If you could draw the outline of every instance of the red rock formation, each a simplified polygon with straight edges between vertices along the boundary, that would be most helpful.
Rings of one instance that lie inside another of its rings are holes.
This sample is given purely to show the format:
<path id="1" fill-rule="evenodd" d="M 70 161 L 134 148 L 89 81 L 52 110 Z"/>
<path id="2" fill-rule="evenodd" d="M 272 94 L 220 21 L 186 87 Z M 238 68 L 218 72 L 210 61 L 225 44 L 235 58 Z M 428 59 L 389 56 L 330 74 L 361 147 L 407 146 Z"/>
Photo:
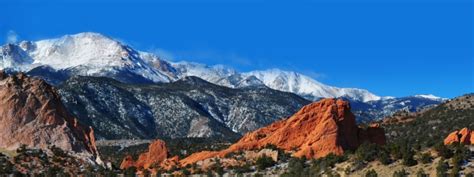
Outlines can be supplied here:
<path id="1" fill-rule="evenodd" d="M 164 141 L 160 140 L 156 140 L 150 144 L 148 148 L 148 151 L 141 154 L 139 156 L 137 161 L 133 161 L 133 158 L 130 156 L 125 157 L 122 162 L 120 168 L 122 169 L 126 169 L 130 167 L 134 166 L 138 168 L 142 167 L 146 169 L 150 168 L 153 165 L 158 165 L 164 168 L 164 169 L 168 169 L 175 165 L 178 165 L 179 160 L 177 156 L 170 158 L 168 158 L 168 150 Z"/>
<path id="2" fill-rule="evenodd" d="M 146 168 L 150 167 L 151 165 L 155 163 L 159 165 L 162 162 L 168 157 L 168 150 L 164 141 L 160 140 L 156 140 L 150 144 L 148 148 L 148 152 L 141 154 L 135 164 L 137 167 L 140 166 Z"/>
<path id="3" fill-rule="evenodd" d="M 446 145 L 454 143 L 462 143 L 467 145 L 472 144 L 474 144 L 474 140 L 473 135 L 474 137 L 474 131 L 472 131 L 467 128 L 464 128 L 459 131 L 457 131 L 457 130 L 449 134 L 444 140 L 444 144 Z"/>
<path id="4" fill-rule="evenodd" d="M 136 165 L 135 164 L 135 163 L 132 156 L 131 155 L 127 155 L 122 161 L 120 167 L 120 169 L 125 169 L 129 168 Z"/>
<path id="5" fill-rule="evenodd" d="M 95 140 L 92 128 L 83 126 L 70 114 L 66 110 L 62 103 L 59 95 L 57 91 L 43 80 L 29 77 L 22 73 L 10 76 L 0 71 L 0 147 L 5 149 L 14 150 L 23 144 L 31 148 L 37 148 L 48 149 L 48 147 L 53 145 L 66 151 L 73 152 L 77 155 L 94 158 L 99 161 L 97 149 L 95 145 Z"/>
<path id="6" fill-rule="evenodd" d="M 471 145 L 472 144 L 474 144 L 474 131 L 471 131 L 470 138 Z"/>
<path id="7" fill-rule="evenodd" d="M 180 161 L 182 165 L 190 164 L 213 157 L 222 157 L 231 152 L 242 150 L 258 149 L 270 144 L 276 145 L 277 147 L 288 151 L 295 150 L 294 155 L 299 157 L 304 156 L 308 158 L 316 158 L 325 156 L 331 153 L 338 155 L 343 154 L 344 150 L 357 148 L 363 141 L 368 141 L 380 144 L 385 144 L 385 137 L 383 129 L 373 125 L 366 130 L 361 129 L 356 126 L 355 116 L 350 111 L 350 107 L 347 101 L 332 99 L 324 99 L 318 102 L 313 103 L 304 107 L 290 118 L 276 122 L 266 127 L 261 128 L 247 134 L 236 143 L 223 151 L 213 152 L 207 151 L 196 153 Z"/>

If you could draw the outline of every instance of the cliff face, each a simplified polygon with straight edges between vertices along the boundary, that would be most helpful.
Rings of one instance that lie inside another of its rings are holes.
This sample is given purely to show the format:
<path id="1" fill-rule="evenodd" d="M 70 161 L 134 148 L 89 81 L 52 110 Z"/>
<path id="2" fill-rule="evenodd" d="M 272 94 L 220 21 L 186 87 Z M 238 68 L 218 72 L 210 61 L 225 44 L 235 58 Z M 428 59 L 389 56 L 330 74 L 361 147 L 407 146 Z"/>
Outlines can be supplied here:
<path id="1" fill-rule="evenodd" d="M 332 99 L 325 99 L 308 105 L 304 107 L 290 118 L 276 122 L 266 127 L 261 128 L 247 134 L 236 143 L 225 150 L 217 152 L 202 152 L 194 154 L 180 161 L 182 165 L 190 164 L 195 162 L 214 157 L 222 157 L 231 152 L 242 150 L 258 149 L 270 144 L 276 145 L 277 147 L 288 151 L 295 150 L 293 155 L 298 157 L 317 158 L 325 156 L 331 153 L 338 155 L 344 154 L 344 150 L 356 148 L 365 141 L 381 144 L 385 144 L 385 137 L 383 129 L 376 126 L 371 126 L 365 130 L 357 127 L 355 117 L 351 112 L 349 103 L 347 101 Z"/>
<path id="2" fill-rule="evenodd" d="M 66 151 L 72 152 L 85 158 L 93 160 L 100 161 L 95 143 L 94 133 L 92 128 L 83 126 L 73 117 L 67 111 L 63 105 L 59 95 L 55 89 L 42 80 L 29 77 L 22 73 L 14 75 L 8 75 L 0 71 L 0 147 L 6 149 L 13 150 L 19 147 L 23 144 L 31 148 L 35 148 L 48 149 L 49 146 L 55 146 Z"/>

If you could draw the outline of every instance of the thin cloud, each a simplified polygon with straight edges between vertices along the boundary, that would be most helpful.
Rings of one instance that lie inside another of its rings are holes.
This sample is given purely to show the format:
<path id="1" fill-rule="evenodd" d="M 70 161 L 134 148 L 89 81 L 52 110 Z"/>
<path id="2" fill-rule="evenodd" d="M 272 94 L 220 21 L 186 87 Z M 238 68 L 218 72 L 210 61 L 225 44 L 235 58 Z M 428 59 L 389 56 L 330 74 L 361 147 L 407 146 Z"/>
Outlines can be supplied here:
<path id="1" fill-rule="evenodd" d="M 165 60 L 170 61 L 174 61 L 175 59 L 173 58 L 175 58 L 173 53 L 161 48 L 155 48 L 148 50 L 149 52 L 154 54 Z"/>
<path id="2" fill-rule="evenodd" d="M 6 41 L 8 43 L 17 43 L 18 39 L 19 38 L 17 33 L 15 31 L 11 30 L 9 32 L 8 30 Z"/>

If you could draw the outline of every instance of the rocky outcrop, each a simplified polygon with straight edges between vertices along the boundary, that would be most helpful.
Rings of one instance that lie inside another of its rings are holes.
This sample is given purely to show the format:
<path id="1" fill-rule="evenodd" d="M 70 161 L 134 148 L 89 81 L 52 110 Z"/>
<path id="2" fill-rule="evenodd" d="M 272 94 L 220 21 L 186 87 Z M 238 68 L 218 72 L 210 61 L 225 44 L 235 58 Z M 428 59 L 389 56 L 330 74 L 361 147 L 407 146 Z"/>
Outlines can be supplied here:
<path id="1" fill-rule="evenodd" d="M 140 168 L 148 169 L 155 165 L 158 165 L 164 168 L 164 169 L 168 169 L 174 166 L 178 165 L 179 160 L 177 156 L 169 158 L 168 157 L 168 150 L 164 141 L 158 139 L 151 143 L 148 148 L 148 151 L 143 153 L 139 155 L 137 162 L 133 160 L 132 156 L 126 156 L 123 160 L 120 167 L 121 169 L 125 169 L 129 168 L 133 166 Z"/>
<path id="2" fill-rule="evenodd" d="M 120 167 L 120 169 L 125 169 L 135 166 L 135 163 L 132 156 L 131 155 L 127 155 L 122 161 Z"/>
<path id="3" fill-rule="evenodd" d="M 474 131 L 471 130 L 467 128 L 464 128 L 458 131 L 457 130 L 449 134 L 444 140 L 444 144 L 446 145 L 454 143 L 460 143 L 468 145 L 470 144 L 474 144 Z"/>
<path id="4" fill-rule="evenodd" d="M 331 153 L 338 155 L 342 155 L 345 150 L 355 149 L 362 143 L 366 141 L 381 144 L 385 144 L 385 137 L 383 129 L 377 126 L 371 126 L 365 130 L 356 126 L 355 116 L 351 113 L 349 104 L 347 101 L 332 99 L 324 99 L 318 102 L 310 104 L 304 107 L 290 118 L 276 122 L 270 125 L 249 133 L 227 149 L 215 152 L 208 151 L 196 153 L 180 161 L 182 165 L 190 164 L 207 159 L 215 157 L 223 157 L 229 153 L 244 150 L 260 149 L 269 144 L 272 144 L 287 151 L 293 151 L 293 155 L 298 157 L 317 158 L 325 156 Z"/>
<path id="5" fill-rule="evenodd" d="M 0 72 L 0 147 L 10 150 L 16 149 L 22 145 L 33 148 L 49 149 L 50 146 L 55 146 L 69 152 L 73 152 L 75 155 L 100 162 L 100 160 L 97 149 L 95 145 L 95 138 L 92 128 L 81 125 L 78 120 L 69 114 L 63 105 L 57 91 L 43 80 L 29 77 L 22 73 L 14 75 L 10 75 Z"/>

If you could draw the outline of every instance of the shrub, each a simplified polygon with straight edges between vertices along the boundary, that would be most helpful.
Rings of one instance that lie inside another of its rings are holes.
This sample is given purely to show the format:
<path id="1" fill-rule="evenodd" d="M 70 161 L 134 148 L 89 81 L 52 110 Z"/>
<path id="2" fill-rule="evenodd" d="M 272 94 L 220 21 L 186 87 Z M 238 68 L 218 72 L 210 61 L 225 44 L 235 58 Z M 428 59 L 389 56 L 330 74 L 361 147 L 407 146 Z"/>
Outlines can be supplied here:
<path id="1" fill-rule="evenodd" d="M 253 171 L 251 168 L 251 165 L 248 163 L 243 164 L 245 165 L 239 166 L 234 167 L 234 172 L 239 174 L 243 173 L 247 173 Z"/>
<path id="2" fill-rule="evenodd" d="M 386 165 L 390 164 L 391 160 L 390 162 L 390 158 L 388 152 L 384 151 L 386 150 L 382 150 L 380 151 L 379 151 L 378 155 L 377 160 L 384 165 Z"/>
<path id="3" fill-rule="evenodd" d="M 432 159 L 431 154 L 429 153 L 422 153 L 421 155 L 420 153 L 419 161 L 424 164 L 426 164 L 431 163 Z"/>
<path id="4" fill-rule="evenodd" d="M 438 163 L 436 169 L 436 173 L 437 177 L 445 177 L 449 166 L 444 160 L 445 159 L 441 159 Z"/>
<path id="5" fill-rule="evenodd" d="M 452 168 L 450 173 L 449 176 L 451 177 L 455 177 L 459 176 L 459 172 L 461 169 L 460 164 L 461 166 L 462 161 L 462 157 L 460 155 L 456 154 L 457 155 L 454 155 L 452 159 L 450 160 L 452 160 L 453 168 Z"/>
<path id="6" fill-rule="evenodd" d="M 403 165 L 408 166 L 412 166 L 417 164 L 416 160 L 414 160 L 413 155 L 414 157 L 414 152 L 410 148 L 406 148 L 408 149 L 405 149 L 402 156 L 403 164 Z"/>
<path id="7" fill-rule="evenodd" d="M 222 176 L 224 173 L 224 168 L 223 168 L 221 163 L 219 159 L 216 159 L 215 164 L 210 168 L 218 174 L 218 175 Z"/>
<path id="8" fill-rule="evenodd" d="M 417 172 L 416 176 L 419 177 L 428 177 L 428 176 L 421 167 Z"/>
<path id="9" fill-rule="evenodd" d="M 365 175 L 365 177 L 377 177 L 378 175 L 375 170 L 371 169 L 372 170 L 367 171 Z"/>
<path id="10" fill-rule="evenodd" d="M 435 147 L 435 149 L 439 155 L 440 156 L 446 159 L 448 159 L 452 157 L 453 156 L 453 152 L 442 143 L 438 143 Z"/>
<path id="11" fill-rule="evenodd" d="M 393 174 L 393 177 L 404 177 L 408 176 L 408 173 L 403 169 L 399 171 L 395 171 Z"/>
<path id="12" fill-rule="evenodd" d="M 357 160 L 370 162 L 371 161 L 375 160 L 375 157 L 377 157 L 378 147 L 376 144 L 370 143 L 364 143 L 358 147 L 355 153 Z"/>
<path id="13" fill-rule="evenodd" d="M 291 158 L 288 163 L 288 168 L 287 172 L 284 173 L 280 176 L 285 177 L 299 177 L 304 176 L 305 169 L 305 165 L 306 159 L 302 158 Z"/>
<path id="14" fill-rule="evenodd" d="M 135 176 L 136 172 L 137 172 L 137 168 L 133 166 L 128 168 L 124 171 L 124 175 L 127 176 Z"/>
<path id="15" fill-rule="evenodd" d="M 265 155 L 264 155 L 260 157 L 256 160 L 257 169 L 258 168 L 259 170 L 263 170 L 274 165 L 275 165 L 275 161 L 272 158 Z"/>

